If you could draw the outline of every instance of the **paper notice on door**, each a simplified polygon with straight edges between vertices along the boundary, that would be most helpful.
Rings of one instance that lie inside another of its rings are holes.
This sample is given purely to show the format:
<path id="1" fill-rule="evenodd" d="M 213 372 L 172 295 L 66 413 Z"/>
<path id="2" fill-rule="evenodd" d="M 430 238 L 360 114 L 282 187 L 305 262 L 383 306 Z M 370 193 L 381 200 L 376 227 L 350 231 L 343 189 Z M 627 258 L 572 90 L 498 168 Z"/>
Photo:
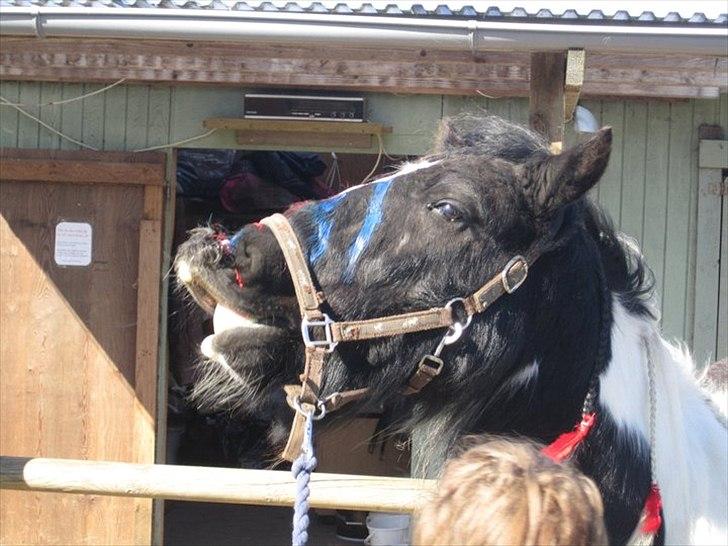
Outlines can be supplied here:
<path id="1" fill-rule="evenodd" d="M 56 264 L 63 266 L 87 266 L 91 263 L 92 257 L 92 227 L 89 223 L 75 222 L 60 222 L 56 225 L 55 236 L 55 242 L 54 257 Z"/>

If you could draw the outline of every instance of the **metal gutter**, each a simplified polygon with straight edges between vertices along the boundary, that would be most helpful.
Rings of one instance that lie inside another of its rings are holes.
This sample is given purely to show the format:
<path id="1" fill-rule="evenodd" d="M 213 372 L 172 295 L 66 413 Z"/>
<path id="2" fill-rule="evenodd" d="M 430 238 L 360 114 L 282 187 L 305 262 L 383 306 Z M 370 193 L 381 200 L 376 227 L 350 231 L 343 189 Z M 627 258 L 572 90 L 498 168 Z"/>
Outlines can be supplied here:
<path id="1" fill-rule="evenodd" d="M 41 38 L 84 38 L 188 40 L 220 41 L 238 43 L 312 44 L 326 47 L 349 46 L 372 48 L 423 48 L 473 51 L 543 51 L 582 48 L 595 52 L 686 54 L 717 56 L 728 56 L 728 27 L 714 28 L 679 26 L 670 27 L 658 26 L 495 22 L 489 21 L 297 13 L 246 12 L 170 9 L 50 8 L 29 6 L 25 7 L 4 7 L 0 13 L 0 36 L 35 36 Z"/>

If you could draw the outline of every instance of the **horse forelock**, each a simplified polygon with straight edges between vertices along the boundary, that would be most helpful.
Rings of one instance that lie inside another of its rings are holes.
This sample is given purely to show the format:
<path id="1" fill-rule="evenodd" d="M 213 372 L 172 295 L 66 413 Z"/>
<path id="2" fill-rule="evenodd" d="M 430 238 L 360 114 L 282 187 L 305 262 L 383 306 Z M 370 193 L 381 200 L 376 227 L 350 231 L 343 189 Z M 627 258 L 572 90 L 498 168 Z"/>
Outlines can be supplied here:
<path id="1" fill-rule="evenodd" d="M 549 154 L 548 142 L 539 134 L 527 128 L 494 115 L 472 114 L 465 113 L 449 118 L 442 123 L 433 148 L 433 154 L 442 156 L 465 155 L 478 155 L 505 160 L 515 164 L 523 163 L 535 157 L 542 157 Z"/>

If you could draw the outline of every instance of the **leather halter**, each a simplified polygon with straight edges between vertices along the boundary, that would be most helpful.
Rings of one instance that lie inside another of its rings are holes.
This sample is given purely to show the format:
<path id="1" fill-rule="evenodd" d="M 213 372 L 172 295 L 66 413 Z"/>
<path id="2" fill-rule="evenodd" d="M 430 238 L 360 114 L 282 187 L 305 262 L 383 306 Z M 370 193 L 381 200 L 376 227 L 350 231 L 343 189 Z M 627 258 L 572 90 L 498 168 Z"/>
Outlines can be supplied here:
<path id="1" fill-rule="evenodd" d="M 527 277 L 529 262 L 525 257 L 518 255 L 512 258 L 500 272 L 470 296 L 455 299 L 442 307 L 364 320 L 348 321 L 334 321 L 320 309 L 326 298 L 323 293 L 317 290 L 311 276 L 307 260 L 292 226 L 283 214 L 275 214 L 260 221 L 273 232 L 282 251 L 292 279 L 301 315 L 301 329 L 305 350 L 305 366 L 300 385 L 286 385 L 287 403 L 296 411 L 290 434 L 282 455 L 284 459 L 291 461 L 299 455 L 306 414 L 313 412 L 319 419 L 349 402 L 363 398 L 370 390 L 366 388 L 334 393 L 321 400 L 319 394 L 326 355 L 333 352 L 338 343 L 387 337 L 441 328 L 455 329 L 458 334 L 469 324 L 473 315 L 483 312 L 501 296 L 512 293 L 520 287 Z M 440 373 L 443 365 L 435 366 L 425 356 L 402 394 L 413 394 L 418 392 Z M 454 302 L 460 303 L 467 316 L 466 322 L 460 322 L 453 310 Z M 315 339 L 315 333 L 323 329 L 323 339 Z M 536 257 L 529 257 L 532 264 Z"/>

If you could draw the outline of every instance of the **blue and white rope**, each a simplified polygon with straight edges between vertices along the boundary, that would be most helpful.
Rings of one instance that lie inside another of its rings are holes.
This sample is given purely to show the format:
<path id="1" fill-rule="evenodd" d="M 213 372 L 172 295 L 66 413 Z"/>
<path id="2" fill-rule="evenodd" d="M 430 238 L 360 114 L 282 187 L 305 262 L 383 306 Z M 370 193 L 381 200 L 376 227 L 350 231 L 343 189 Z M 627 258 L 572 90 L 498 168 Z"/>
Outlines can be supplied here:
<path id="1" fill-rule="evenodd" d="M 316 468 L 317 461 L 314 455 L 313 440 L 313 410 L 305 415 L 306 417 L 301 453 L 292 465 L 291 471 L 296 480 L 296 494 L 294 508 L 292 539 L 292 546 L 305 546 L 308 540 L 309 515 L 308 517 L 309 505 L 308 501 L 310 493 L 309 485 L 311 472 Z"/>

